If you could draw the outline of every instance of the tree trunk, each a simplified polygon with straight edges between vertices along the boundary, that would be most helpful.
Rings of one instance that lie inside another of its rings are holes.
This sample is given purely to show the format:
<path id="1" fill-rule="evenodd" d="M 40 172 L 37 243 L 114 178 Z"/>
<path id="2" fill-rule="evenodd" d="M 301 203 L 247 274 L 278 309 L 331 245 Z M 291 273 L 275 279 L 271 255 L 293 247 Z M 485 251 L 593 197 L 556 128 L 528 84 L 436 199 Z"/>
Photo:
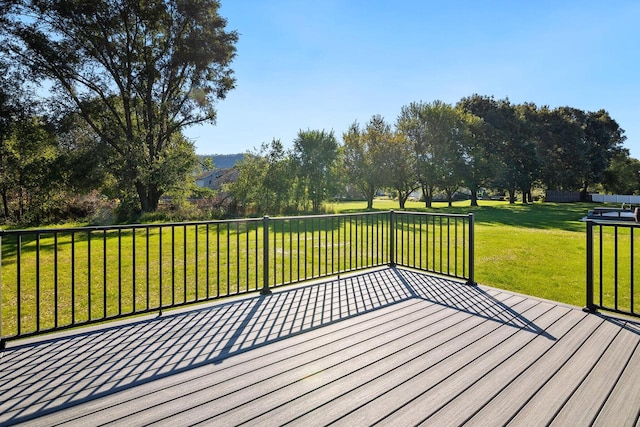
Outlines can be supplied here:
<path id="1" fill-rule="evenodd" d="M 373 208 L 373 198 L 367 198 L 367 210 L 372 210 Z"/>
<path id="2" fill-rule="evenodd" d="M 406 193 L 400 190 L 398 190 L 398 194 L 399 206 L 400 209 L 404 209 L 406 201 L 410 193 L 408 192 L 406 192 Z"/>
<path id="3" fill-rule="evenodd" d="M 452 200 L 453 194 L 454 192 L 450 190 L 446 190 L 448 205 L 448 207 L 452 207 L 452 203 L 453 199 Z"/>
<path id="4" fill-rule="evenodd" d="M 430 208 L 432 207 L 433 193 L 433 189 L 428 187 L 429 186 L 422 186 L 423 198 L 424 196 L 425 202 L 425 206 L 426 208 Z"/>
<path id="5" fill-rule="evenodd" d="M 477 190 L 476 188 L 472 188 L 471 191 L 471 205 L 472 207 L 476 207 L 478 206 L 477 195 Z"/>
<path id="6" fill-rule="evenodd" d="M 136 181 L 135 185 L 140 201 L 141 207 L 143 212 L 154 212 L 158 209 L 159 200 L 162 194 L 155 185 L 145 185 Z"/>
<path id="7" fill-rule="evenodd" d="M 365 195 L 367 202 L 367 209 L 372 211 L 373 207 L 373 200 L 375 196 L 376 189 L 371 187 L 366 190 Z"/>
<path id="8" fill-rule="evenodd" d="M 588 184 L 589 183 L 585 182 L 580 194 L 580 200 L 583 202 L 587 202 L 587 192 Z"/>
<path id="9" fill-rule="evenodd" d="M 2 198 L 4 215 L 5 219 L 8 219 L 9 217 L 9 210 L 7 193 L 6 189 L 3 189 L 2 192 Z"/>
<path id="10" fill-rule="evenodd" d="M 22 187 L 19 187 L 18 196 L 19 203 L 18 204 L 18 220 L 22 220 L 23 215 L 24 211 L 24 192 Z"/>

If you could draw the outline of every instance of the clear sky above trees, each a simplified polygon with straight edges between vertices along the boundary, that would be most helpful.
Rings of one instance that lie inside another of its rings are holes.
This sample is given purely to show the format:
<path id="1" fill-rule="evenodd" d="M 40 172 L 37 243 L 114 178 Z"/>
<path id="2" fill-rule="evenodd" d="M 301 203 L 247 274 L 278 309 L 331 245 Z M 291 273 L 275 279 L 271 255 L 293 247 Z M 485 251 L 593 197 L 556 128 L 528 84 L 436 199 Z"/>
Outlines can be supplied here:
<path id="1" fill-rule="evenodd" d="M 300 129 L 332 129 L 340 136 L 356 118 L 363 125 L 374 114 L 381 114 L 390 124 L 395 121 L 403 105 L 420 100 L 427 102 L 439 99 L 452 104 L 475 93 L 509 99 L 516 104 L 531 102 L 553 108 L 566 105 L 588 111 L 607 110 L 626 132 L 626 145 L 633 157 L 640 158 L 640 84 L 637 77 L 640 73 L 640 33 L 637 29 L 640 2 L 629 0 L 610 2 L 577 0 L 528 2 L 498 1 L 485 2 L 467 1 L 438 2 L 417 0 L 383 1 L 341 1 L 236 0 L 221 2 L 221 14 L 228 19 L 229 28 L 239 31 L 238 54 L 233 66 L 238 86 L 218 108 L 218 126 L 197 126 L 187 130 L 187 136 L 195 138 L 198 153 L 233 153 L 250 149 L 278 137 L 288 149 Z"/>

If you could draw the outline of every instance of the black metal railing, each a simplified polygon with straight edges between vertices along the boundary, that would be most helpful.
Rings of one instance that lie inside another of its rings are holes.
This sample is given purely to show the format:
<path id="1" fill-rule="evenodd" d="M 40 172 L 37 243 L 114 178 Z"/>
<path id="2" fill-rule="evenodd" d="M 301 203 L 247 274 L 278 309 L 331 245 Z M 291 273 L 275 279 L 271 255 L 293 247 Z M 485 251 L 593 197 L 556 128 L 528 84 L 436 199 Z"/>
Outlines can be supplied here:
<path id="1" fill-rule="evenodd" d="M 635 316 L 640 316 L 637 305 L 637 291 L 634 286 L 635 278 L 638 273 L 635 268 L 640 256 L 635 249 L 640 243 L 640 232 L 636 231 L 640 226 L 634 222 L 623 222 L 586 220 L 587 229 L 586 290 L 586 310 L 593 311 L 600 309 Z"/>
<path id="2" fill-rule="evenodd" d="M 385 265 L 398 265 L 473 281 L 473 215 L 448 215 L 389 211 L 351 214 L 248 219 L 185 223 L 0 231 L 0 339 L 3 346 L 7 340 L 215 299 L 232 295 L 258 291 L 267 294 L 273 287 Z"/>

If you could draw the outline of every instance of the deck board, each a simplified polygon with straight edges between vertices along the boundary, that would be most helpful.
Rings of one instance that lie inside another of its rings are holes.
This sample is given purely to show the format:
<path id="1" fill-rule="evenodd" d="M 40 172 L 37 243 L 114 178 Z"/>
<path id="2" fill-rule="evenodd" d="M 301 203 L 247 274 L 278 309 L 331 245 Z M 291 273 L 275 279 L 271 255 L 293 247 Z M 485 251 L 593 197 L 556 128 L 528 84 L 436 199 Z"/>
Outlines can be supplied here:
<path id="1" fill-rule="evenodd" d="M 0 424 L 23 422 L 32 425 L 138 425 L 239 424 L 284 425 L 400 425 L 426 423 L 432 425 L 503 425 L 569 424 L 635 425 L 640 411 L 640 330 L 638 323 L 597 314 L 587 314 L 576 308 L 480 286 L 472 288 L 455 281 L 399 268 L 385 268 L 275 291 L 272 296 L 247 296 L 198 308 L 64 334 L 10 344 L 0 361 Z"/>

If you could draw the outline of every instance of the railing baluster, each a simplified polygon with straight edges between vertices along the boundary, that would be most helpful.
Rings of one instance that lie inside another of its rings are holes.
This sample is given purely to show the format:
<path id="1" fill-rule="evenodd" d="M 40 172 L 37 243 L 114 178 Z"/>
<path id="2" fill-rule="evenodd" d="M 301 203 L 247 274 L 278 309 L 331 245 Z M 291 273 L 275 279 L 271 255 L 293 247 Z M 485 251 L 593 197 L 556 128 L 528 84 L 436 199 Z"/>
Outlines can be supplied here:
<path id="1" fill-rule="evenodd" d="M 159 307 L 160 313 L 162 313 L 163 303 L 163 273 L 162 275 L 163 269 L 163 242 L 162 238 L 163 234 L 163 227 L 159 225 L 158 229 L 159 241 L 158 255 L 159 263 L 158 269 L 159 283 Z"/>
<path id="2" fill-rule="evenodd" d="M 41 303 L 40 274 L 40 232 L 36 236 L 36 296 L 35 300 L 36 306 L 36 313 L 35 317 L 36 325 L 36 332 L 40 332 L 40 307 Z"/>
<path id="3" fill-rule="evenodd" d="M 119 298 L 118 305 L 118 315 L 122 315 L 122 230 L 118 228 L 118 300 Z"/>
<path id="4" fill-rule="evenodd" d="M 630 312 L 635 314 L 634 305 L 634 263 L 635 265 L 634 258 L 634 230 L 633 226 L 630 230 Z"/>
<path id="5" fill-rule="evenodd" d="M 210 225 L 211 224 L 207 223 L 205 229 L 206 236 L 206 240 L 205 247 L 206 245 L 205 256 L 205 271 L 206 269 L 205 275 L 206 295 L 206 299 L 209 300 L 210 298 L 210 287 L 209 283 L 210 279 L 210 255 L 209 257 L 210 251 Z M 249 233 L 247 233 L 247 240 L 248 242 L 248 237 Z M 247 242 L 247 248 L 250 247 Z M 248 276 L 247 279 L 248 281 Z"/>
<path id="6" fill-rule="evenodd" d="M 58 306 L 59 308 L 59 296 L 58 289 L 59 285 L 58 278 L 58 233 L 54 232 L 53 237 L 54 235 L 54 329 L 57 329 L 59 325 L 59 321 L 58 317 L 59 313 Z M 0 325 L 2 321 L 1 311 L 0 314 Z M 2 301 L 1 294 L 0 290 L 0 302 Z M 0 288 L 2 285 L 1 278 L 0 280 Z M 2 258 L 0 253 L 0 263 Z M 1 252 L 1 243 L 0 245 L 0 250 Z M 0 338 L 2 335 L 0 332 Z M 0 328 L 1 331 L 1 325 Z"/>
<path id="7" fill-rule="evenodd" d="M 107 319 L 107 231 L 105 228 L 103 231 L 103 317 Z M 147 280 L 148 283 L 148 277 Z"/>
<path id="8" fill-rule="evenodd" d="M 619 277 L 618 266 L 618 262 L 614 262 L 614 306 L 617 311 L 618 309 L 618 281 Z M 614 225 L 614 259 L 617 260 L 619 259 L 618 252 L 618 227 Z"/>
<path id="9" fill-rule="evenodd" d="M 171 227 L 171 285 L 171 306 L 175 305 L 175 227 L 173 224 Z"/>
<path id="10" fill-rule="evenodd" d="M 21 273 L 22 261 L 21 263 L 22 255 L 22 236 L 18 235 L 17 244 L 16 254 L 17 260 L 16 264 L 17 272 L 16 274 L 17 292 L 16 291 L 17 297 L 16 303 L 17 311 L 17 332 L 19 336 L 22 330 L 21 326 L 21 322 L 22 318 L 21 309 L 22 304 L 21 303 L 22 297 L 21 292 L 22 288 Z"/>
<path id="11" fill-rule="evenodd" d="M 75 306 L 75 232 L 72 232 L 71 235 L 71 308 L 72 324 L 76 324 L 76 320 L 75 313 L 76 313 Z M 19 258 L 18 261 L 19 264 Z"/>
<path id="12" fill-rule="evenodd" d="M 195 301 L 199 301 L 199 285 L 198 268 L 199 264 L 198 249 L 198 224 L 194 224 L 194 248 L 195 246 L 194 253 L 194 275 L 195 297 Z"/>
<path id="13" fill-rule="evenodd" d="M 236 226 L 235 230 L 236 236 L 236 273 L 237 293 L 240 293 L 241 289 L 240 276 L 240 222 L 235 222 Z"/>
<path id="14" fill-rule="evenodd" d="M 137 313 L 137 300 L 136 277 L 136 228 L 131 228 L 132 236 L 132 290 L 133 294 L 132 303 L 132 313 Z"/>
<path id="15" fill-rule="evenodd" d="M 263 286 L 260 292 L 262 295 L 266 295 L 271 294 L 271 290 L 269 288 L 269 217 L 264 215 L 263 220 Z"/>
<path id="16" fill-rule="evenodd" d="M 468 279 L 467 284 L 472 285 L 476 285 L 474 277 L 475 259 L 475 255 L 474 250 L 475 246 L 474 239 L 475 233 L 474 229 L 475 225 L 475 218 L 473 213 L 468 214 L 468 224 L 469 228 L 468 239 Z M 467 239 L 464 240 L 466 243 Z"/>
<path id="17" fill-rule="evenodd" d="M 187 303 L 188 285 L 188 259 L 187 246 L 188 248 L 187 241 L 187 225 L 184 225 L 183 228 L 183 303 Z"/>

